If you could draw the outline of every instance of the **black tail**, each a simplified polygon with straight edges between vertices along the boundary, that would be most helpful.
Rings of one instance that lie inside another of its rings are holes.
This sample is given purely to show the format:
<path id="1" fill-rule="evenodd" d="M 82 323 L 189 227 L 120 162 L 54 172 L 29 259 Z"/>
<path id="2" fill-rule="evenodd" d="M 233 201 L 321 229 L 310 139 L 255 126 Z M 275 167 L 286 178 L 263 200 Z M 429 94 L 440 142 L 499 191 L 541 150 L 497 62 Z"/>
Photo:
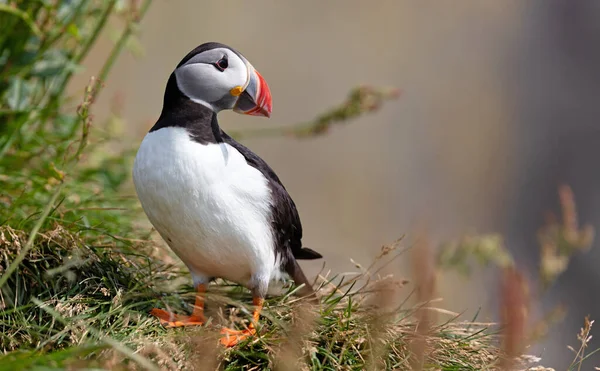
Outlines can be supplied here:
<path id="1" fill-rule="evenodd" d="M 309 248 L 304 247 L 299 250 L 295 251 L 293 251 L 293 254 L 296 259 L 303 260 L 311 260 L 318 259 L 322 258 L 322 255 L 315 251 Z"/>
<path id="2" fill-rule="evenodd" d="M 312 286 L 304 274 L 301 268 L 295 259 L 290 259 L 285 266 L 286 271 L 292 278 L 297 286 L 304 284 L 304 287 L 299 290 L 298 295 L 304 297 L 308 297 L 309 300 L 315 304 L 319 302 L 315 292 L 312 287 Z M 319 254 L 309 249 L 312 252 L 320 256 Z"/>

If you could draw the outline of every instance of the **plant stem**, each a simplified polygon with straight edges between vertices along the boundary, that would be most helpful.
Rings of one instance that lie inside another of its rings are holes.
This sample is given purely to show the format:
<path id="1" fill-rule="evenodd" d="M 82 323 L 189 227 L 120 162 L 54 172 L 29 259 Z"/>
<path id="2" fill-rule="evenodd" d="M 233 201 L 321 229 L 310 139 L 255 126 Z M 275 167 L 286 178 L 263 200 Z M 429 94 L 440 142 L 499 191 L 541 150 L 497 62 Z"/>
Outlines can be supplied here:
<path id="1" fill-rule="evenodd" d="M 91 48 L 95 43 L 101 32 L 104 28 L 107 21 L 113 9 L 116 4 L 117 0 L 111 0 L 108 5 L 104 11 L 93 32 L 89 39 L 87 41 L 84 47 L 75 59 L 75 61 L 78 65 L 89 52 Z"/>
<path id="2" fill-rule="evenodd" d="M 116 4 L 116 0 L 111 0 L 105 9 L 101 17 L 93 31 L 90 37 L 87 39 L 83 48 L 78 55 L 74 58 L 73 63 L 80 64 L 81 62 L 89 52 L 91 48 L 95 43 L 101 32 L 104 28 L 107 21 L 113 9 Z M 63 95 L 62 94 L 72 75 L 74 71 L 69 71 L 64 77 L 59 88 L 56 91 L 55 96 Z"/>
<path id="3" fill-rule="evenodd" d="M 90 333 L 96 337 L 102 342 L 110 346 L 118 352 L 131 359 L 147 370 L 157 371 L 160 369 L 149 360 L 142 355 L 137 353 L 132 349 L 118 341 L 106 335 L 92 327 L 86 324 L 85 329 Z M 66 326 L 74 325 L 62 316 L 55 310 L 51 308 L 46 304 L 35 298 L 31 298 L 33 303 L 46 312 L 59 322 Z"/>
<path id="4" fill-rule="evenodd" d="M 36 237 L 39 231 L 53 208 L 54 204 L 61 192 L 64 183 L 61 183 L 55 190 L 50 199 L 47 203 L 40 217 L 34 226 L 25 245 L 17 257 L 8 267 L 5 272 L 0 278 L 0 290 L 6 282 L 12 273 L 16 270 L 19 265 L 24 259 L 27 254 L 32 248 Z"/>
<path id="5" fill-rule="evenodd" d="M 64 185 L 64 178 L 57 187 L 45 207 L 40 217 L 34 226 L 24 247 L 18 256 L 8 267 L 5 272 L 0 278 L 0 290 L 15 270 L 16 270 L 27 254 L 33 247 L 36 236 L 51 212 L 55 203 L 61 192 Z M 151 4 L 152 0 L 146 0 L 140 9 L 139 16 L 136 21 L 133 20 L 127 23 L 126 28 L 103 66 L 99 75 L 99 80 L 104 80 L 110 71 L 116 59 L 122 50 L 127 40 L 133 31 L 133 24 L 142 19 Z M 92 81 L 92 86 L 88 87 L 87 94 L 79 114 L 83 126 L 82 137 L 73 159 L 76 163 L 80 155 L 86 144 L 86 141 L 89 130 L 87 121 L 89 117 L 89 107 L 96 98 L 102 87 L 100 84 L 96 85 Z M 77 57 L 82 59 L 98 36 L 108 17 L 116 0 L 112 0 L 104 14 L 90 40 L 89 44 L 84 47 L 84 52 Z M 66 84 L 69 74 L 62 83 Z M 63 89 L 59 89 L 61 95 Z"/>
<path id="6" fill-rule="evenodd" d="M 138 20 L 132 20 L 128 22 L 124 30 L 111 52 L 100 71 L 98 77 L 101 83 L 104 83 L 106 78 L 117 58 L 121 52 L 126 43 L 133 32 L 135 23 L 136 25 L 144 16 L 152 2 L 152 0 L 145 0 L 140 9 Z"/>

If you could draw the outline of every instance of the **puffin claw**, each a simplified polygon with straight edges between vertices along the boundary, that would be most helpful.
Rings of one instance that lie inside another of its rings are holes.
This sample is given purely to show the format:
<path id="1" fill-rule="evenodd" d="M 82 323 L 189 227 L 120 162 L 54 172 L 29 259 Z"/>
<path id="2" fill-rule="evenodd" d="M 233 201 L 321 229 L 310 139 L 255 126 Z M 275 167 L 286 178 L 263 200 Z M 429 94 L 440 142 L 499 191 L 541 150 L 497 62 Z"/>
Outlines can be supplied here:
<path id="1" fill-rule="evenodd" d="M 226 347 L 231 347 L 236 345 L 250 337 L 256 335 L 256 330 L 253 326 L 249 328 L 244 330 L 237 330 L 226 328 L 221 329 L 221 334 L 225 335 L 220 340 L 221 344 Z"/>
<path id="2" fill-rule="evenodd" d="M 198 316 L 191 315 L 193 316 L 180 315 L 160 309 L 155 308 L 150 311 L 150 314 L 158 318 L 161 325 L 168 328 L 177 327 L 196 326 L 200 326 L 204 324 L 206 320 L 202 317 Z"/>

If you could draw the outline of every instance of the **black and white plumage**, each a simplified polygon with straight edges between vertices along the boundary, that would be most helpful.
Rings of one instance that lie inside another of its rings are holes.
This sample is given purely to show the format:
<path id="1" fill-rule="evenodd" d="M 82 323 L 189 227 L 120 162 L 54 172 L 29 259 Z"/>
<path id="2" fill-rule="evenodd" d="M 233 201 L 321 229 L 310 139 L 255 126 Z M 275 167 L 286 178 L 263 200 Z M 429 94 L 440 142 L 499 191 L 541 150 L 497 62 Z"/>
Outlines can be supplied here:
<path id="1" fill-rule="evenodd" d="M 162 112 L 158 120 L 143 140 L 135 159 L 133 174 L 135 188 L 143 208 L 151 223 L 170 247 L 189 268 L 195 285 L 201 292 L 212 278 L 224 278 L 244 285 L 251 290 L 256 300 L 264 298 L 270 281 L 288 273 L 298 284 L 306 284 L 305 293 L 312 293 L 311 287 L 295 259 L 321 259 L 321 254 L 302 246 L 302 227 L 295 204 L 274 171 L 258 156 L 222 131 L 217 120 L 217 112 L 232 108 L 235 112 L 269 117 L 271 110 L 271 93 L 264 79 L 241 54 L 227 46 L 217 43 L 207 43 L 199 46 L 185 56 L 168 79 Z M 172 315 L 168 321 L 163 310 L 156 315 L 169 325 L 186 324 L 185 319 L 177 322 Z"/>

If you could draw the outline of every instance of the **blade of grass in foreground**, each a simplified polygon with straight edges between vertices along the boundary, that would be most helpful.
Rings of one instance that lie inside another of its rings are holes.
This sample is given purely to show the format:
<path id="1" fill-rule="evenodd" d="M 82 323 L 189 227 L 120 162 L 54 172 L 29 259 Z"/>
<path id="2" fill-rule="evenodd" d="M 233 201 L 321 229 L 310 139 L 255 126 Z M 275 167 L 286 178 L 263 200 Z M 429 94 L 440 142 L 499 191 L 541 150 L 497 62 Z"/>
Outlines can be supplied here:
<path id="1" fill-rule="evenodd" d="M 31 370 L 47 370 L 47 365 L 51 364 L 56 365 L 60 365 L 67 362 L 84 358 L 89 355 L 107 348 L 107 345 L 99 345 L 72 347 L 52 352 L 53 353 L 42 354 L 38 351 L 32 351 L 12 352 L 0 357 L 0 371 Z"/>
<path id="2" fill-rule="evenodd" d="M 61 178 L 61 182 L 56 188 L 54 192 L 45 206 L 40 217 L 32 229 L 26 244 L 17 257 L 8 267 L 5 272 L 0 278 L 0 290 L 11 275 L 18 267 L 23 260 L 34 245 L 35 238 L 52 210 L 54 205 L 62 190 L 65 181 Z M 86 95 L 83 102 L 80 106 L 78 111 L 79 117 L 82 123 L 82 136 L 79 142 L 79 145 L 73 157 L 69 160 L 71 166 L 78 161 L 81 154 L 86 147 L 90 123 L 89 110 L 91 105 L 97 97 L 101 89 L 97 79 L 92 79 L 92 81 L 86 90 Z M 129 22 L 116 45 L 112 48 L 110 56 L 101 70 L 100 75 L 101 79 L 105 79 L 112 68 L 115 60 L 122 51 L 126 42 L 133 32 L 135 22 Z M 141 19 L 149 8 L 152 0 L 146 0 L 142 5 L 137 20 Z M 96 40 L 97 35 L 92 35 L 92 42 Z M 104 19 L 99 22 L 103 26 L 106 20 Z M 113 4 L 108 7 L 109 12 L 114 5 L 114 0 Z"/>
<path id="3" fill-rule="evenodd" d="M 89 325 L 85 325 L 86 330 L 91 334 L 96 337 L 102 342 L 111 347 L 116 351 L 139 364 L 147 370 L 160 371 L 160 370 L 156 365 L 146 358 L 137 353 L 132 349 L 112 338 L 106 335 L 104 335 L 99 331 Z M 52 316 L 52 317 L 66 326 L 73 325 L 77 326 L 77 324 L 73 324 L 63 317 L 56 311 L 36 298 L 30 299 L 40 308 Z"/>
<path id="4" fill-rule="evenodd" d="M 8 267 L 4 274 L 0 278 L 0 290 L 13 272 L 17 269 L 19 265 L 23 260 L 34 245 L 35 238 L 53 208 L 56 201 L 62 190 L 63 183 L 59 184 L 46 205 L 40 217 L 34 226 L 24 247 L 19 254 L 15 259 Z"/>

